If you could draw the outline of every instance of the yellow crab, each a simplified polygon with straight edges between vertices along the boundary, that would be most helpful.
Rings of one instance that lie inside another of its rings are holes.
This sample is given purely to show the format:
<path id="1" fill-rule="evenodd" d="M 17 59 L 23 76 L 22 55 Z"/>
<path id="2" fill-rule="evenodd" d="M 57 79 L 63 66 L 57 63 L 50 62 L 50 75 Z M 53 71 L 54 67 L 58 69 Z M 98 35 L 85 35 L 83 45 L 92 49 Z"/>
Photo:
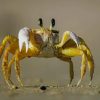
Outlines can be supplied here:
<path id="1" fill-rule="evenodd" d="M 55 20 L 53 19 L 52 18 L 50 28 L 47 28 L 43 27 L 43 23 L 41 18 L 39 19 L 40 23 L 40 29 L 30 29 L 26 27 L 23 28 L 19 31 L 18 38 L 14 36 L 8 35 L 4 38 L 0 46 L 0 56 L 2 56 L 4 50 L 4 52 L 2 64 L 2 70 L 4 78 L 6 82 L 10 89 L 16 88 L 16 87 L 13 83 L 10 78 L 11 76 L 11 67 L 13 63 L 15 63 L 15 67 L 17 79 L 21 86 L 23 86 L 23 84 L 20 78 L 20 61 L 26 57 L 46 57 L 44 58 L 56 57 L 60 59 L 69 63 L 70 65 L 70 80 L 69 85 L 70 85 L 74 77 L 73 64 L 71 58 L 77 56 L 81 56 L 82 58 L 81 73 L 81 77 L 77 84 L 77 86 L 79 85 L 85 74 L 86 70 L 86 65 L 88 62 L 88 66 L 90 73 L 90 84 L 88 85 L 91 85 L 92 77 L 93 79 L 94 67 L 94 63 L 92 55 L 87 45 L 86 45 L 84 40 L 76 35 L 75 33 L 68 31 L 64 32 L 64 34 L 60 42 L 59 37 L 59 31 L 53 29 L 53 28 L 55 25 Z M 10 52 L 12 55 L 12 57 L 10 61 L 8 63 L 8 58 Z"/>

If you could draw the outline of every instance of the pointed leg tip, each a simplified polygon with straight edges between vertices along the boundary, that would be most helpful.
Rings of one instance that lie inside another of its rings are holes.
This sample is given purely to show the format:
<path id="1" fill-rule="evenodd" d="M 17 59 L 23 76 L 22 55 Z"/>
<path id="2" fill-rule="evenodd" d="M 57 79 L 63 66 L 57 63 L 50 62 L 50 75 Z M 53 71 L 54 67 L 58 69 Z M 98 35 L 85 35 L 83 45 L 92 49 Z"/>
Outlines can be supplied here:
<path id="1" fill-rule="evenodd" d="M 80 79 L 77 84 L 76 87 L 80 87 L 79 86 L 82 80 Z"/>

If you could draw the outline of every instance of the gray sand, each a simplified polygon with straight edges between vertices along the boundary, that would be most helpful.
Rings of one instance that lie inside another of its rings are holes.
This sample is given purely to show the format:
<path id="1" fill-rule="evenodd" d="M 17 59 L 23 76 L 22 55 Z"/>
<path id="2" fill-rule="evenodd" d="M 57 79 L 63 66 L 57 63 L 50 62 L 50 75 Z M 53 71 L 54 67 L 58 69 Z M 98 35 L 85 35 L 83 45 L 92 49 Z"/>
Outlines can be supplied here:
<path id="1" fill-rule="evenodd" d="M 98 98 L 99 100 L 100 92 L 100 88 L 95 86 L 91 87 L 85 86 L 78 87 L 72 86 L 74 87 L 60 86 L 51 86 L 47 88 L 48 89 L 44 91 L 40 90 L 40 87 L 38 86 L 25 86 L 27 87 L 20 88 L 16 90 L 8 90 L 7 88 L 1 87 L 0 90 L 1 90 L 0 93 L 0 97 L 2 97 L 2 100 L 18 100 L 16 99 L 20 100 L 24 99 L 25 100 L 29 99 L 32 100 L 32 99 L 39 100 L 39 99 L 44 100 L 44 99 L 49 100 L 58 100 L 73 99 L 80 99 L 81 97 L 81 100 L 91 100 L 89 99 L 94 100 L 94 99 L 97 100 L 97 99 L 94 98 Z"/>

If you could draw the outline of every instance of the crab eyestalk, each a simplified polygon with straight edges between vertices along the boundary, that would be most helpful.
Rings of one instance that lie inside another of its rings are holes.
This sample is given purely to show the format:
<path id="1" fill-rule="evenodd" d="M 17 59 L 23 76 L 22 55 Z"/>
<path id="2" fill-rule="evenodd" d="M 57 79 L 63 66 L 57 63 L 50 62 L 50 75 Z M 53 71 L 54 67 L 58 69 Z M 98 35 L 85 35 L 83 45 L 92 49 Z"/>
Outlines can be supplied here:
<path id="1" fill-rule="evenodd" d="M 56 26 L 55 25 L 55 20 L 56 19 L 52 18 L 51 23 L 52 23 L 52 27 Z"/>
<path id="2" fill-rule="evenodd" d="M 58 33 L 60 32 L 57 30 L 55 30 L 53 29 L 55 25 L 55 19 L 53 17 L 51 20 L 50 26 L 50 30 L 51 34 L 50 35 L 49 42 L 51 45 L 52 46 L 56 43 L 58 43 L 59 35 Z"/>
<path id="3" fill-rule="evenodd" d="M 44 31 L 43 25 L 43 21 L 42 18 L 39 18 L 38 21 L 39 21 L 38 25 L 40 26 L 41 33 L 45 32 Z"/>
<path id="4" fill-rule="evenodd" d="M 55 19 L 53 17 L 51 20 L 50 26 L 50 30 L 52 30 L 55 25 Z"/>
<path id="5" fill-rule="evenodd" d="M 58 30 L 54 30 L 53 28 L 55 25 L 55 19 L 53 18 L 52 17 L 50 25 L 50 29 L 52 33 L 59 33 L 59 31 Z"/>
<path id="6" fill-rule="evenodd" d="M 39 26 L 42 27 L 43 27 L 43 22 L 42 18 L 40 18 L 38 19 L 39 23 Z"/>

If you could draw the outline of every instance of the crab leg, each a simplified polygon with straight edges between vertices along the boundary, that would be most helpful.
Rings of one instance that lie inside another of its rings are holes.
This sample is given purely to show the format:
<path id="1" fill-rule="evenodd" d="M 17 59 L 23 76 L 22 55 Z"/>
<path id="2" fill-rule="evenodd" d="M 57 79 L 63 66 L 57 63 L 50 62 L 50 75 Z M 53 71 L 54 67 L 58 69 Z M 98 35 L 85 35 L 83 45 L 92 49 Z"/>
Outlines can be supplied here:
<path id="1" fill-rule="evenodd" d="M 83 52 L 82 56 L 82 60 L 81 67 L 81 77 L 77 84 L 78 87 L 81 82 L 86 72 L 86 63 L 87 65 L 86 60 L 86 56 Z"/>
<path id="2" fill-rule="evenodd" d="M 69 63 L 70 67 L 69 68 L 70 80 L 68 86 L 70 86 L 74 77 L 74 76 L 73 63 L 71 59 L 71 58 L 64 57 L 60 57 L 61 60 L 66 61 Z"/>
<path id="3" fill-rule="evenodd" d="M 68 49 L 64 49 L 61 51 L 64 56 L 68 57 L 69 55 L 69 57 L 78 56 L 82 56 L 82 60 L 81 69 L 81 77 L 77 84 L 78 87 L 81 82 L 86 72 L 86 56 L 84 52 L 80 49 L 74 48 L 68 48 L 70 49 L 66 48 Z"/>
<path id="4" fill-rule="evenodd" d="M 70 61 L 68 61 L 70 66 L 69 68 L 70 76 L 70 80 L 68 86 L 70 86 L 74 77 L 74 72 L 73 67 L 73 63 L 70 59 Z"/>
<path id="5" fill-rule="evenodd" d="M 86 44 L 85 43 L 84 41 L 82 46 L 81 44 L 79 47 L 80 48 L 85 51 L 85 52 L 87 59 L 88 66 L 90 74 L 90 81 L 89 85 L 90 87 L 92 82 L 94 71 L 94 62 L 92 54 L 90 50 Z"/>
<path id="6" fill-rule="evenodd" d="M 4 77 L 4 78 L 10 89 L 15 88 L 15 87 L 12 81 L 9 79 L 10 75 L 10 73 L 8 76 L 8 56 L 10 48 L 9 46 L 6 50 L 5 50 L 3 59 L 2 64 L 2 69 Z M 9 62 L 12 63 L 14 61 Z"/>
<path id="7" fill-rule="evenodd" d="M 90 81 L 89 85 L 90 87 L 92 82 L 94 71 L 94 61 L 92 57 L 93 56 L 89 56 L 88 54 L 87 59 L 87 61 L 90 74 Z"/>
<path id="8" fill-rule="evenodd" d="M 69 63 L 70 67 L 69 65 L 69 70 L 70 80 L 68 86 L 70 86 L 72 82 L 72 81 L 74 78 L 74 72 L 73 67 L 73 63 L 71 59 L 67 59 L 65 60 Z"/>
<path id="9" fill-rule="evenodd" d="M 23 86 L 22 80 L 20 78 L 20 67 L 19 60 L 20 60 L 18 55 L 19 53 L 20 52 L 16 52 L 15 59 L 15 67 L 16 75 L 17 79 L 21 86 Z"/>

